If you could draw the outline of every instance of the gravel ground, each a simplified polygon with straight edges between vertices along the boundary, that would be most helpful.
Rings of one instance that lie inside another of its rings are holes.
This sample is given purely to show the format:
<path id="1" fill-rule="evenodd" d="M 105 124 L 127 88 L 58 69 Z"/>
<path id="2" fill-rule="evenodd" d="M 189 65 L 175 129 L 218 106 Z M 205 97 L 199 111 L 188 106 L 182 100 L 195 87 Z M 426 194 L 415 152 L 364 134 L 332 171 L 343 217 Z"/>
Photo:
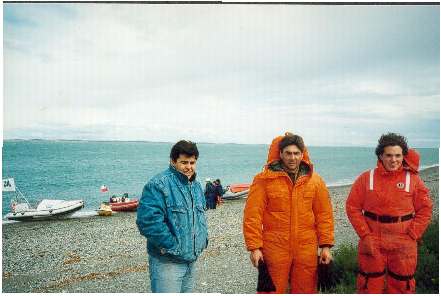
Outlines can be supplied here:
<path id="1" fill-rule="evenodd" d="M 119 213 L 110 217 L 94 217 L 54 221 L 2 224 L 2 271 L 2 292 L 94 292 L 98 293 L 109 292 L 127 293 L 132 292 L 150 292 L 145 240 L 139 233 L 135 224 L 136 213 Z M 207 211 L 210 241 L 208 246 L 197 262 L 197 274 L 195 292 L 226 293 L 242 294 L 255 293 L 257 272 L 250 264 L 244 245 L 241 227 L 244 203 L 244 199 L 235 201 L 228 201 L 218 209 Z M 336 247 L 345 241 L 356 243 L 357 237 L 346 217 L 344 209 L 344 203 L 349 191 L 349 186 L 329 188 L 334 208 Z M 434 216 L 439 217 L 438 191 L 439 181 L 438 167 L 422 170 L 421 175 L 431 191 L 435 206 Z"/>

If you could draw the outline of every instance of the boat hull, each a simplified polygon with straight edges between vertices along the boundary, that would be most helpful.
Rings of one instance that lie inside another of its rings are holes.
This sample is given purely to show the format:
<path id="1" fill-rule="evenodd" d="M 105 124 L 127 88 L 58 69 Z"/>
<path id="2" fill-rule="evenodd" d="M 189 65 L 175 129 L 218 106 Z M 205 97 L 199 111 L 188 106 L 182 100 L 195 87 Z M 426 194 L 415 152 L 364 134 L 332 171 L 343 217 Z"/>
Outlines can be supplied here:
<path id="1" fill-rule="evenodd" d="M 231 184 L 229 187 L 229 191 L 231 191 L 233 193 L 237 193 L 242 192 L 249 189 L 250 188 L 250 184 L 246 183 L 242 183 L 244 184 Z"/>
<path id="2" fill-rule="evenodd" d="M 245 183 L 239 184 L 241 183 L 238 183 L 234 184 L 230 184 L 227 188 L 228 190 L 223 194 L 222 199 L 227 200 L 231 200 L 243 198 L 247 198 L 251 184 Z"/>
<path id="3" fill-rule="evenodd" d="M 5 217 L 9 220 L 24 221 L 47 220 L 60 218 L 79 210 L 84 207 L 84 203 L 81 199 L 77 201 L 71 201 L 62 206 L 51 209 L 46 209 L 42 210 L 36 209 L 31 209 L 24 211 L 13 213 L 8 213 Z"/>
<path id="4" fill-rule="evenodd" d="M 237 192 L 226 191 L 222 197 L 222 199 L 226 200 L 230 200 L 243 198 L 247 198 L 249 191 L 249 189 L 243 191 Z"/>
<path id="5" fill-rule="evenodd" d="M 125 211 L 136 211 L 139 203 L 138 199 L 134 199 L 127 202 L 113 202 L 115 203 L 110 202 L 109 204 L 113 212 L 114 211 L 120 211 L 118 212 Z"/>

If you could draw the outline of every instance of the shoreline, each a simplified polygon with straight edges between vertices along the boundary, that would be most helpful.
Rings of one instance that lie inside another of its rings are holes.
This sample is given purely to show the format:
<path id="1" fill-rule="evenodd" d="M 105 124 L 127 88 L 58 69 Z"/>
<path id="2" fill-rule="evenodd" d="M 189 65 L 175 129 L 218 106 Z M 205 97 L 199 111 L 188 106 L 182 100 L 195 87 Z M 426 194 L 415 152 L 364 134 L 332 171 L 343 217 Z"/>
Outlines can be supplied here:
<path id="1" fill-rule="evenodd" d="M 58 219 L 59 221 L 71 219 L 76 219 L 80 218 L 80 219 L 92 217 L 98 215 L 96 211 L 97 210 L 87 209 L 83 209 L 68 215 L 70 216 L 60 219 Z M 345 184 L 335 184 L 327 185 L 328 190 L 343 190 L 351 186 L 352 186 L 353 182 Z M 420 175 L 428 173 L 426 172 L 432 173 L 432 170 L 439 170 L 439 164 L 435 164 L 422 168 L 419 173 Z M 22 221 L 11 220 L 7 220 L 4 215 L 2 221 L 2 225 L 13 224 L 21 222 Z"/>
<path id="2" fill-rule="evenodd" d="M 3 240 L 2 251 L 3 257 L 2 292 L 60 292 L 79 293 L 90 292 L 101 293 L 110 292 L 129 293 L 150 292 L 150 288 L 145 238 L 140 235 L 135 224 L 136 213 L 121 213 L 108 217 L 95 216 L 62 220 L 2 224 L 2 236 Z M 215 210 L 206 211 L 209 233 L 209 246 L 202 254 L 196 264 L 197 274 L 195 281 L 194 293 L 228 293 L 241 294 L 256 293 L 257 270 L 249 264 L 249 255 L 244 246 L 242 230 L 242 221 L 243 209 L 246 199 L 227 201 Z M 356 243 L 358 239 L 345 214 L 345 201 L 351 185 L 332 186 L 328 187 L 332 201 L 334 211 L 336 248 L 343 243 L 350 242 Z M 438 217 L 439 197 L 439 166 L 420 171 L 420 175 L 429 189 L 434 203 L 433 219 Z"/>
<path id="3" fill-rule="evenodd" d="M 432 170 L 436 170 L 435 169 L 439 171 L 439 164 L 432 164 L 434 165 L 425 166 L 424 168 L 420 169 L 419 174 L 420 176 L 428 173 L 432 173 Z M 328 189 L 340 188 L 344 188 L 352 186 L 353 182 L 349 182 L 351 183 L 335 184 L 326 185 Z M 360 173 L 361 175 L 361 172 Z"/>

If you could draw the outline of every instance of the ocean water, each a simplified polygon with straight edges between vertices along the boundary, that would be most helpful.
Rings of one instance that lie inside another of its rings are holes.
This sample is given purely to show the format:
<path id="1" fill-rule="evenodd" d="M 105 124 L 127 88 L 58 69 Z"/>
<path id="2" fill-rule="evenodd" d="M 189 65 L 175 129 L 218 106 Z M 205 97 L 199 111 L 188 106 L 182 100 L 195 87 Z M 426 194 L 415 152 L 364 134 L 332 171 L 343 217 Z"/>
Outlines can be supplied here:
<path id="1" fill-rule="evenodd" d="M 153 176 L 167 167 L 169 162 L 169 153 L 173 143 L 127 142 L 61 141 L 29 140 L 8 140 L 3 143 L 2 178 L 13 177 L 17 186 L 30 202 L 34 203 L 43 198 L 60 199 L 84 199 L 86 211 L 97 209 L 102 201 L 107 200 L 111 194 L 129 193 L 131 197 L 139 197 L 146 182 Z M 221 179 L 223 185 L 234 183 L 250 183 L 254 175 L 261 171 L 267 156 L 268 145 L 212 144 L 198 144 L 200 155 L 197 165 L 197 171 L 200 182 L 208 177 Z M 315 169 L 323 178 L 328 185 L 350 184 L 363 171 L 376 166 L 375 148 L 355 147 L 309 147 L 309 152 Z M 439 164 L 437 148 L 420 148 L 421 166 L 428 167 Z M 9 212 L 10 201 L 14 193 L 2 192 L 2 216 Z M 102 194 L 99 189 L 104 183 L 110 191 Z"/>

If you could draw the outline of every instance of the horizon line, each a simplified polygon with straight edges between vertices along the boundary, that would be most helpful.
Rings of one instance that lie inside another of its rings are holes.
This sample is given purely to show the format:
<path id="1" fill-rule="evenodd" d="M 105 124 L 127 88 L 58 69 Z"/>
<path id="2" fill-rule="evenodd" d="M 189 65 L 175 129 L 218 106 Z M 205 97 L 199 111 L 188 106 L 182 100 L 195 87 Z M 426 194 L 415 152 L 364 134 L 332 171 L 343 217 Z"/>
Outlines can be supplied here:
<path id="1" fill-rule="evenodd" d="M 107 140 L 103 140 L 95 139 L 97 140 L 85 139 L 55 139 L 33 138 L 28 139 L 20 138 L 9 138 L 3 139 L 3 142 L 8 141 L 54 141 L 77 142 L 129 142 L 152 143 L 173 144 L 177 142 L 167 141 L 161 141 L 139 140 L 117 140 L 111 139 Z M 216 144 L 220 145 L 224 144 L 235 145 L 269 145 L 272 143 L 246 143 L 224 142 L 217 143 L 215 142 L 206 142 L 203 141 L 194 143 L 198 144 Z M 350 147 L 365 148 L 373 148 L 376 146 L 372 146 L 360 145 L 361 146 L 353 145 L 307 145 L 307 147 L 347 147 L 352 148 Z M 436 149 L 440 149 L 440 147 L 429 147 L 413 146 L 410 148 L 423 148 Z"/>

